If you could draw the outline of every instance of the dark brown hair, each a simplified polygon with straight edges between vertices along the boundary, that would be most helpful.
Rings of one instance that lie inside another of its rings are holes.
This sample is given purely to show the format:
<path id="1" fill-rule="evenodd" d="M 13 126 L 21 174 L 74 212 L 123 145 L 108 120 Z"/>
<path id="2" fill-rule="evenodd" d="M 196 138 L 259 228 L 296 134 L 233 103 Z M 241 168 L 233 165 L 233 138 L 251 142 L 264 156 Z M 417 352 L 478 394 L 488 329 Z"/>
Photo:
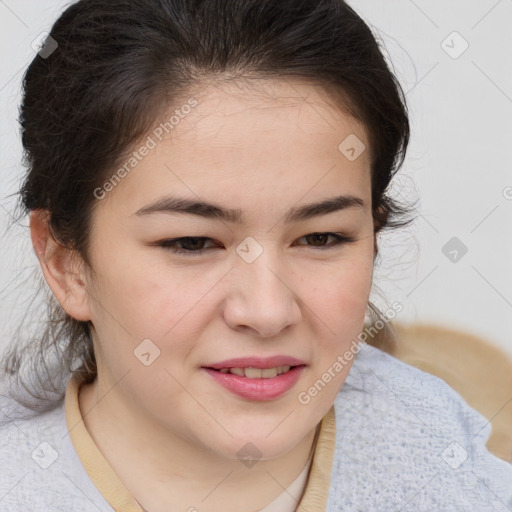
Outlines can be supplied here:
<path id="1" fill-rule="evenodd" d="M 388 67 L 378 42 L 365 22 L 343 0 L 108 0 L 80 0 L 67 8 L 51 28 L 47 54 L 36 55 L 25 72 L 19 118 L 27 172 L 21 189 L 19 206 L 24 214 L 37 209 L 48 210 L 51 230 L 59 242 L 73 250 L 89 265 L 90 218 L 97 200 L 93 191 L 102 185 L 137 141 L 162 119 L 162 114 L 188 92 L 210 80 L 231 80 L 249 78 L 303 78 L 324 88 L 339 106 L 364 124 L 369 135 L 372 160 L 372 197 L 375 232 L 408 225 L 410 209 L 385 194 L 390 181 L 403 162 L 409 139 L 409 125 L 405 96 L 398 81 Z M 30 373 L 37 382 L 33 389 L 52 389 L 62 398 L 63 389 L 49 384 L 56 369 L 74 373 L 82 382 L 91 382 L 97 373 L 89 322 L 77 321 L 66 314 L 53 296 L 48 294 L 49 319 L 44 332 L 23 349 L 15 345 L 4 359 L 3 368 L 7 375 L 20 377 L 23 358 L 30 358 L 34 368 Z M 56 350 L 57 356 L 53 367 L 47 362 L 47 354 Z"/>

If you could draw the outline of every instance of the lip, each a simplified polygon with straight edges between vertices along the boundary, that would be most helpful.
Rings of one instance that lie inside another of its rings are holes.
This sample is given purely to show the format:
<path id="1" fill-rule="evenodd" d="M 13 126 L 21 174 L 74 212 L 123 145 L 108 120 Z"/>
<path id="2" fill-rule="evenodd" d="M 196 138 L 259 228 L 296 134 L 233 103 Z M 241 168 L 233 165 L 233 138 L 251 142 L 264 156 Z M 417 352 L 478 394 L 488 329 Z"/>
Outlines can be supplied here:
<path id="1" fill-rule="evenodd" d="M 248 400 L 267 401 L 276 399 L 292 388 L 297 382 L 306 365 L 301 365 L 290 369 L 289 371 L 272 378 L 262 378 L 252 379 L 218 371 L 211 368 L 207 368 L 203 367 L 202 370 L 209 374 L 217 383 L 232 393 L 240 397 Z M 222 363 L 221 367 L 230 367 L 224 365 L 233 361 L 241 361 L 239 360 L 230 360 Z M 269 360 L 265 360 L 265 364 L 269 364 Z M 248 359 L 244 359 L 244 365 Z M 288 357 L 288 361 L 292 360 Z"/>
<path id="2" fill-rule="evenodd" d="M 277 356 L 265 357 L 252 356 L 246 357 L 234 358 L 215 363 L 204 365 L 202 368 L 218 370 L 224 368 L 248 368 L 248 367 L 264 369 L 273 368 L 279 366 L 300 366 L 305 365 L 305 362 L 299 359 L 290 356 L 282 355 L 275 355 Z"/>

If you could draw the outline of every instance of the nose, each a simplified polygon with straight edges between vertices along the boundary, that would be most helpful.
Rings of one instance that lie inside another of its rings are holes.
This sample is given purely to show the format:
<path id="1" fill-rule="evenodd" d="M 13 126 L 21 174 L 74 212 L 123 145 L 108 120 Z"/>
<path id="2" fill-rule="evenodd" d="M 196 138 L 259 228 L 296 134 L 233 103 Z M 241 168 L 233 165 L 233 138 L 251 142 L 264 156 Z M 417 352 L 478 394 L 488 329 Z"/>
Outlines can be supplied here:
<path id="1" fill-rule="evenodd" d="M 259 337 L 270 337 L 278 335 L 285 328 L 299 323 L 302 317 L 300 305 L 301 300 L 296 294 L 294 289 L 297 285 L 297 280 L 293 273 L 284 269 L 284 264 L 280 263 L 278 257 L 272 257 L 269 251 L 264 251 L 252 264 L 242 260 L 237 261 L 235 269 L 231 272 L 227 298 L 225 302 L 224 317 L 227 324 L 234 330 L 254 331 Z"/>

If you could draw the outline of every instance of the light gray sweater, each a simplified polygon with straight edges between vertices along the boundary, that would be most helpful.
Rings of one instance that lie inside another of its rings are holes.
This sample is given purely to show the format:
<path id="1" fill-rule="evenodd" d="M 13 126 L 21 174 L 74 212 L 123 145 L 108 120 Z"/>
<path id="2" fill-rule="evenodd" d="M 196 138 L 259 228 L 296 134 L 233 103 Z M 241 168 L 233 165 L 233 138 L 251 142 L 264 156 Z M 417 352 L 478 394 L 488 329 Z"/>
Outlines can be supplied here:
<path id="1" fill-rule="evenodd" d="M 408 365 L 373 347 L 366 345 L 358 353 L 348 376 L 334 403 L 336 420 L 336 443 L 326 512 L 424 512 L 512 512 L 512 465 L 492 455 L 484 446 L 492 430 L 489 421 L 473 409 L 442 380 Z M 3 411 L 0 420 L 0 510 L 4 512 L 86 512 L 113 510 L 92 483 L 75 452 L 66 427 L 63 402 L 52 411 L 19 421 L 7 421 Z M 3 397 L 2 411 L 17 410 L 11 399 Z"/>

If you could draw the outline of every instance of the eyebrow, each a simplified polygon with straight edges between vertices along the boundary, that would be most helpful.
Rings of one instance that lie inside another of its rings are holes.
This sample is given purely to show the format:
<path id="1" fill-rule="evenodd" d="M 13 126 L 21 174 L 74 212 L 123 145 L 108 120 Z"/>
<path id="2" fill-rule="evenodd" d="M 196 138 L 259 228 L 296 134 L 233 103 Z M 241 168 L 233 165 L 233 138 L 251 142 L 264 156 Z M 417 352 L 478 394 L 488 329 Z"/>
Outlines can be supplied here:
<path id="1" fill-rule="evenodd" d="M 165 197 L 143 207 L 135 212 L 134 215 L 141 216 L 160 213 L 173 214 L 189 214 L 212 219 L 223 220 L 227 222 L 241 224 L 243 221 L 243 212 L 239 209 L 231 209 L 203 201 L 177 197 Z M 306 220 L 315 217 L 350 208 L 364 208 L 365 204 L 362 198 L 350 195 L 341 195 L 318 202 L 291 208 L 286 214 L 284 218 L 284 223 L 291 223 Z"/>

